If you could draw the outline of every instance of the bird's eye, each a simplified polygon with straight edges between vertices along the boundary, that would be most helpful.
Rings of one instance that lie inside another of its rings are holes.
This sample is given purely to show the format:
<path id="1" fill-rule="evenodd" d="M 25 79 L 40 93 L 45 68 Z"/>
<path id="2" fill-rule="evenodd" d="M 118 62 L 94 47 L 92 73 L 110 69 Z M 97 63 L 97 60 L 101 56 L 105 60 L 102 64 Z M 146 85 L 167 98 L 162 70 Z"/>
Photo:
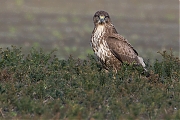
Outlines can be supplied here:
<path id="1" fill-rule="evenodd" d="M 95 20 L 96 19 L 99 18 L 98 15 L 94 15 Z"/>
<path id="2" fill-rule="evenodd" d="M 94 19 L 99 20 L 99 17 L 97 16 L 94 17 L 96 18 Z"/>
<path id="3" fill-rule="evenodd" d="M 109 18 L 109 16 L 105 16 L 105 18 Z"/>
<path id="4" fill-rule="evenodd" d="M 94 17 L 98 17 L 98 15 L 94 15 Z"/>
<path id="5" fill-rule="evenodd" d="M 107 16 L 105 16 L 105 21 L 108 21 L 109 19 L 109 17 Z"/>

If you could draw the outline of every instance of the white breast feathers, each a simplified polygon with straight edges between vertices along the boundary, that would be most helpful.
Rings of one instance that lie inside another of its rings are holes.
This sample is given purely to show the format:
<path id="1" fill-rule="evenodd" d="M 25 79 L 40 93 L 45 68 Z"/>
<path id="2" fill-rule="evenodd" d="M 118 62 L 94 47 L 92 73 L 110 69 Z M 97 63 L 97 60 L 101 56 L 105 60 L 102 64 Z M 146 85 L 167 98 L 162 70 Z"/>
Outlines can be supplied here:
<path id="1" fill-rule="evenodd" d="M 96 30 L 95 30 L 92 40 L 92 44 L 94 45 L 91 45 L 95 48 L 93 48 L 95 53 L 101 60 L 105 61 L 105 58 L 108 57 L 109 57 L 110 51 L 106 42 L 104 39 L 105 30 L 103 29 L 105 29 L 103 25 L 98 25 Z"/>

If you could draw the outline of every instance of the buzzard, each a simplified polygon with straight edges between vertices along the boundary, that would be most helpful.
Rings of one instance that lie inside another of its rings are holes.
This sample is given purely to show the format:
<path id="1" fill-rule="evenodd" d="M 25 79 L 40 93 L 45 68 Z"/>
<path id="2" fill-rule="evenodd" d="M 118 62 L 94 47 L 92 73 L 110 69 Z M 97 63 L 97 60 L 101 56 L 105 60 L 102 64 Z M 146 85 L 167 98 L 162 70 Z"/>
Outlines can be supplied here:
<path id="1" fill-rule="evenodd" d="M 142 66 L 146 72 L 145 65 L 145 63 L 144 63 L 142 58 L 138 56 L 138 53 L 128 41 L 123 36 L 119 35 L 111 21 L 110 17 L 108 13 L 104 11 L 97 11 L 94 16 L 93 18 L 94 24 L 94 29 L 92 33 L 91 40 L 91 45 L 94 52 L 98 59 L 102 64 L 104 68 L 108 70 L 110 68 L 111 68 L 116 71 L 118 71 L 123 63 L 133 64 L 137 64 Z"/>

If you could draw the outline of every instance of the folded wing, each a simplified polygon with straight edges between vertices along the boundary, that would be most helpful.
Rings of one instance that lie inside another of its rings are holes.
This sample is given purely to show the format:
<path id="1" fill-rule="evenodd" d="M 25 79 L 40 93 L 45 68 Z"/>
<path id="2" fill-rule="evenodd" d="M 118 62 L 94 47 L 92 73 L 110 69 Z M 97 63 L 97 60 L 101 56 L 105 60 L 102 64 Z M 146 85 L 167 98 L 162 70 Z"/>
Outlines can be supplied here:
<path id="1" fill-rule="evenodd" d="M 106 43 L 107 41 L 108 46 L 112 53 L 117 59 L 123 63 L 123 62 L 132 63 L 136 63 L 141 64 L 139 60 L 138 54 L 137 52 L 125 38 L 117 34 L 113 34 L 115 35 L 108 36 L 106 39 Z"/>

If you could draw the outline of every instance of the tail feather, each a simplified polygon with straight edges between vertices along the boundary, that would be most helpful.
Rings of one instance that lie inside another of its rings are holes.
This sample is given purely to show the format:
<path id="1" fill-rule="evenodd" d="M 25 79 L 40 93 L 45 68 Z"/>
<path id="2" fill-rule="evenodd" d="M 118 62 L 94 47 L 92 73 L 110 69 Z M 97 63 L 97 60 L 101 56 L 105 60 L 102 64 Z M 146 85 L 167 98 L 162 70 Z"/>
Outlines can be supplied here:
<path id="1" fill-rule="evenodd" d="M 145 64 L 143 60 L 143 58 L 138 56 L 139 63 L 144 67 L 142 68 L 145 68 Z"/>
<path id="2" fill-rule="evenodd" d="M 141 64 L 144 69 L 143 73 L 141 73 L 147 76 L 145 77 L 149 77 L 150 75 L 150 74 L 146 68 L 144 67 L 146 67 L 142 57 L 140 57 L 138 56 L 139 63 Z"/>

